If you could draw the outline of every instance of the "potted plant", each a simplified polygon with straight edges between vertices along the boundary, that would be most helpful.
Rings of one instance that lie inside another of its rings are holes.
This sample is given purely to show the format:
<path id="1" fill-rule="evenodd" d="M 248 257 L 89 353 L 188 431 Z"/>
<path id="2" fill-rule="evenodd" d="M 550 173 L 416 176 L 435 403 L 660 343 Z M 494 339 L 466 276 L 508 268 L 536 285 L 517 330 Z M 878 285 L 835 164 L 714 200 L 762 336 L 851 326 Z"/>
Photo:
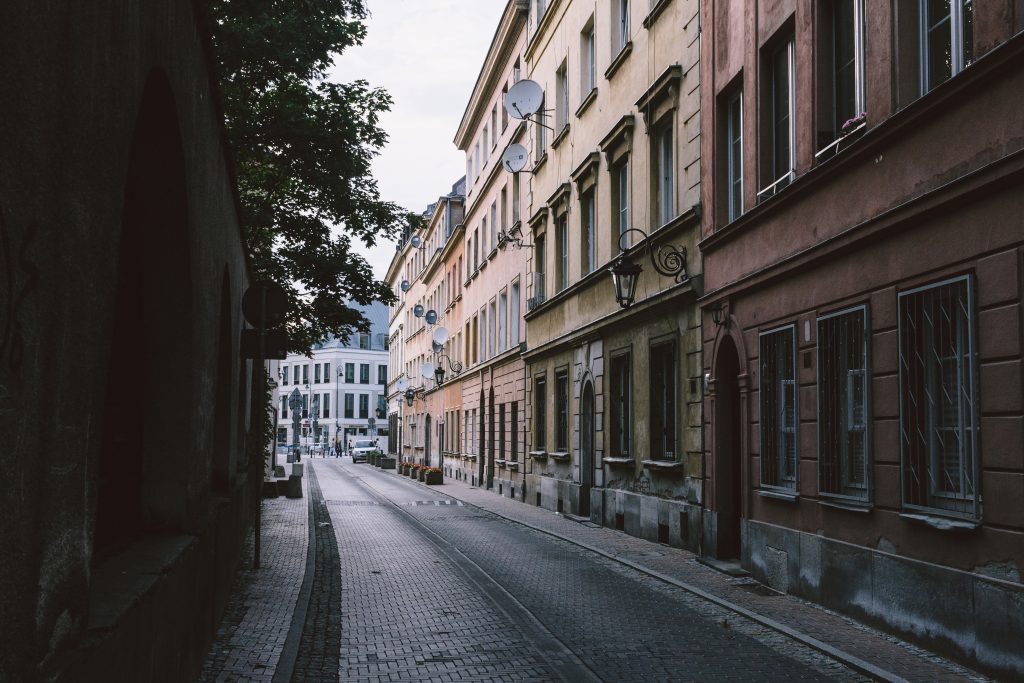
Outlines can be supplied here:
<path id="1" fill-rule="evenodd" d="M 419 479 L 419 472 L 421 465 L 417 463 L 411 463 L 410 469 L 409 476 L 414 479 Z"/>
<path id="2" fill-rule="evenodd" d="M 427 467 L 422 469 L 424 483 L 431 485 L 438 485 L 443 483 L 443 473 L 439 468 Z"/>

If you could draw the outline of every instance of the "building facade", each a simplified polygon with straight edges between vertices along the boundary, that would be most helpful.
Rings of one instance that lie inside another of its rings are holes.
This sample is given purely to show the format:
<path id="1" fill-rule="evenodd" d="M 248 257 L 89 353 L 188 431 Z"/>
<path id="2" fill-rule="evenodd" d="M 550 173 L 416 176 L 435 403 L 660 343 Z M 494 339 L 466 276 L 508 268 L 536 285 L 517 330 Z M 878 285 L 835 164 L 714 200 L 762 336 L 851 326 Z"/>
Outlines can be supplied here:
<path id="1" fill-rule="evenodd" d="M 526 500 L 550 509 L 577 514 L 641 537 L 696 549 L 702 539 L 701 318 L 697 305 L 702 267 L 696 248 L 700 222 L 699 14 L 697 1 L 584 3 L 564 1 L 531 4 L 524 56 L 529 77 L 544 88 L 544 108 L 541 120 L 527 124 L 531 157 L 524 183 L 524 217 L 531 244 L 526 309 L 527 435 Z M 640 269 L 632 302 L 618 303 L 608 269 L 619 261 Z"/>
<path id="2" fill-rule="evenodd" d="M 346 447 L 355 436 L 366 436 L 381 440 L 381 446 L 385 449 L 390 435 L 387 423 L 387 391 L 389 362 L 387 306 L 379 302 L 364 306 L 349 302 L 350 307 L 360 310 L 371 326 L 368 333 L 354 332 L 347 342 L 332 337 L 313 346 L 310 356 L 291 354 L 279 364 L 275 403 L 278 412 L 277 443 L 323 449 L 338 446 Z"/>
<path id="3" fill-rule="evenodd" d="M 706 2 L 702 6 L 703 159 L 704 367 L 710 389 L 705 401 L 709 553 L 721 558 L 739 557 L 758 580 L 872 622 L 1009 679 L 1024 675 L 1020 641 L 1024 628 L 1024 506 L 1021 321 L 1024 191 L 1024 122 L 1018 109 L 1024 84 L 1024 10 L 1019 3 L 846 0 L 842 2 Z"/>

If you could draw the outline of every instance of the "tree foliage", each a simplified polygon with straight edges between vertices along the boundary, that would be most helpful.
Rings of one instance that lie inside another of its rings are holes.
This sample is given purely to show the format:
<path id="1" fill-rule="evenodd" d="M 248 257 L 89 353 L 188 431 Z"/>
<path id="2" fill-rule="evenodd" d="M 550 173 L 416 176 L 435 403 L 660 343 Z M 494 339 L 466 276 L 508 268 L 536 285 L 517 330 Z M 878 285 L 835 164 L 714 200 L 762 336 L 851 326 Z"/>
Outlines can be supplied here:
<path id="1" fill-rule="evenodd" d="M 368 324 L 359 311 L 344 305 L 346 299 L 366 305 L 375 299 L 390 302 L 394 296 L 385 284 L 375 280 L 368 262 L 353 251 L 353 239 L 371 246 L 379 239 L 392 238 L 410 217 L 394 203 L 382 201 L 369 164 L 388 139 L 378 119 L 392 105 L 388 93 L 361 80 L 339 84 L 326 79 L 337 55 L 365 39 L 367 10 L 363 0 L 211 0 L 210 7 L 227 126 L 234 157 L 245 232 L 256 276 L 283 284 L 291 297 L 288 319 L 292 350 L 304 352 L 329 334 L 346 338 L 353 330 L 368 331 Z M 342 235 L 332 234 L 332 226 L 341 226 Z"/>

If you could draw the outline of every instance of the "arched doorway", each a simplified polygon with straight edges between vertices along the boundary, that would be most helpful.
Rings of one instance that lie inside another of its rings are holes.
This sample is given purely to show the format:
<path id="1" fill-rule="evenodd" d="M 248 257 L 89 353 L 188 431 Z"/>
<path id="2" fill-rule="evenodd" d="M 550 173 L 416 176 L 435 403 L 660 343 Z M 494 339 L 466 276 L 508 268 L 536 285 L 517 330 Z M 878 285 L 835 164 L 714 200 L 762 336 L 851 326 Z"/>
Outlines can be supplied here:
<path id="1" fill-rule="evenodd" d="M 582 392 L 580 406 L 580 475 L 579 512 L 580 516 L 590 516 L 590 494 L 593 483 L 594 459 L 594 411 L 595 405 L 593 384 L 589 381 L 585 381 Z"/>
<path id="2" fill-rule="evenodd" d="M 197 375 L 192 356 L 192 280 L 185 169 L 174 96 L 165 74 L 158 70 L 149 75 L 141 101 L 127 167 L 112 316 L 111 343 L 106 381 L 99 451 L 95 468 L 97 480 L 93 559 L 96 563 L 148 530 L 183 529 L 189 509 L 198 510 L 195 498 L 206 493 L 188 486 L 194 469 L 211 465 L 193 458 L 191 415 L 196 403 L 213 412 L 218 399 L 214 389 L 197 396 L 191 379 Z M 218 402 L 229 406 L 229 392 Z"/>
<path id="3" fill-rule="evenodd" d="M 424 435 L 424 464 L 428 466 L 432 466 L 431 443 L 431 417 L 429 413 L 425 414 Z"/>
<path id="4" fill-rule="evenodd" d="M 740 393 L 739 388 L 739 360 L 736 347 L 731 337 L 725 336 L 719 346 L 715 365 L 714 454 L 715 471 L 714 476 L 715 505 L 717 513 L 717 542 L 714 555 L 719 559 L 731 559 L 740 557 L 741 539 L 742 492 Z"/>

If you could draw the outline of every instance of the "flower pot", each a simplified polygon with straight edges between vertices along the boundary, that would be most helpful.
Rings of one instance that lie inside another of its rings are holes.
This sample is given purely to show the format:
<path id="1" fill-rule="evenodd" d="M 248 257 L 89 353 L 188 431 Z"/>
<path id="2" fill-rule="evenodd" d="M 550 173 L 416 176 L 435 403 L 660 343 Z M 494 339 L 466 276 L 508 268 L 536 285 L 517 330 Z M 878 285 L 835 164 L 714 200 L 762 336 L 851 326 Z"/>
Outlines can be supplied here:
<path id="1" fill-rule="evenodd" d="M 439 485 L 443 483 L 443 474 L 440 472 L 433 472 L 425 474 L 425 483 L 429 485 Z"/>

